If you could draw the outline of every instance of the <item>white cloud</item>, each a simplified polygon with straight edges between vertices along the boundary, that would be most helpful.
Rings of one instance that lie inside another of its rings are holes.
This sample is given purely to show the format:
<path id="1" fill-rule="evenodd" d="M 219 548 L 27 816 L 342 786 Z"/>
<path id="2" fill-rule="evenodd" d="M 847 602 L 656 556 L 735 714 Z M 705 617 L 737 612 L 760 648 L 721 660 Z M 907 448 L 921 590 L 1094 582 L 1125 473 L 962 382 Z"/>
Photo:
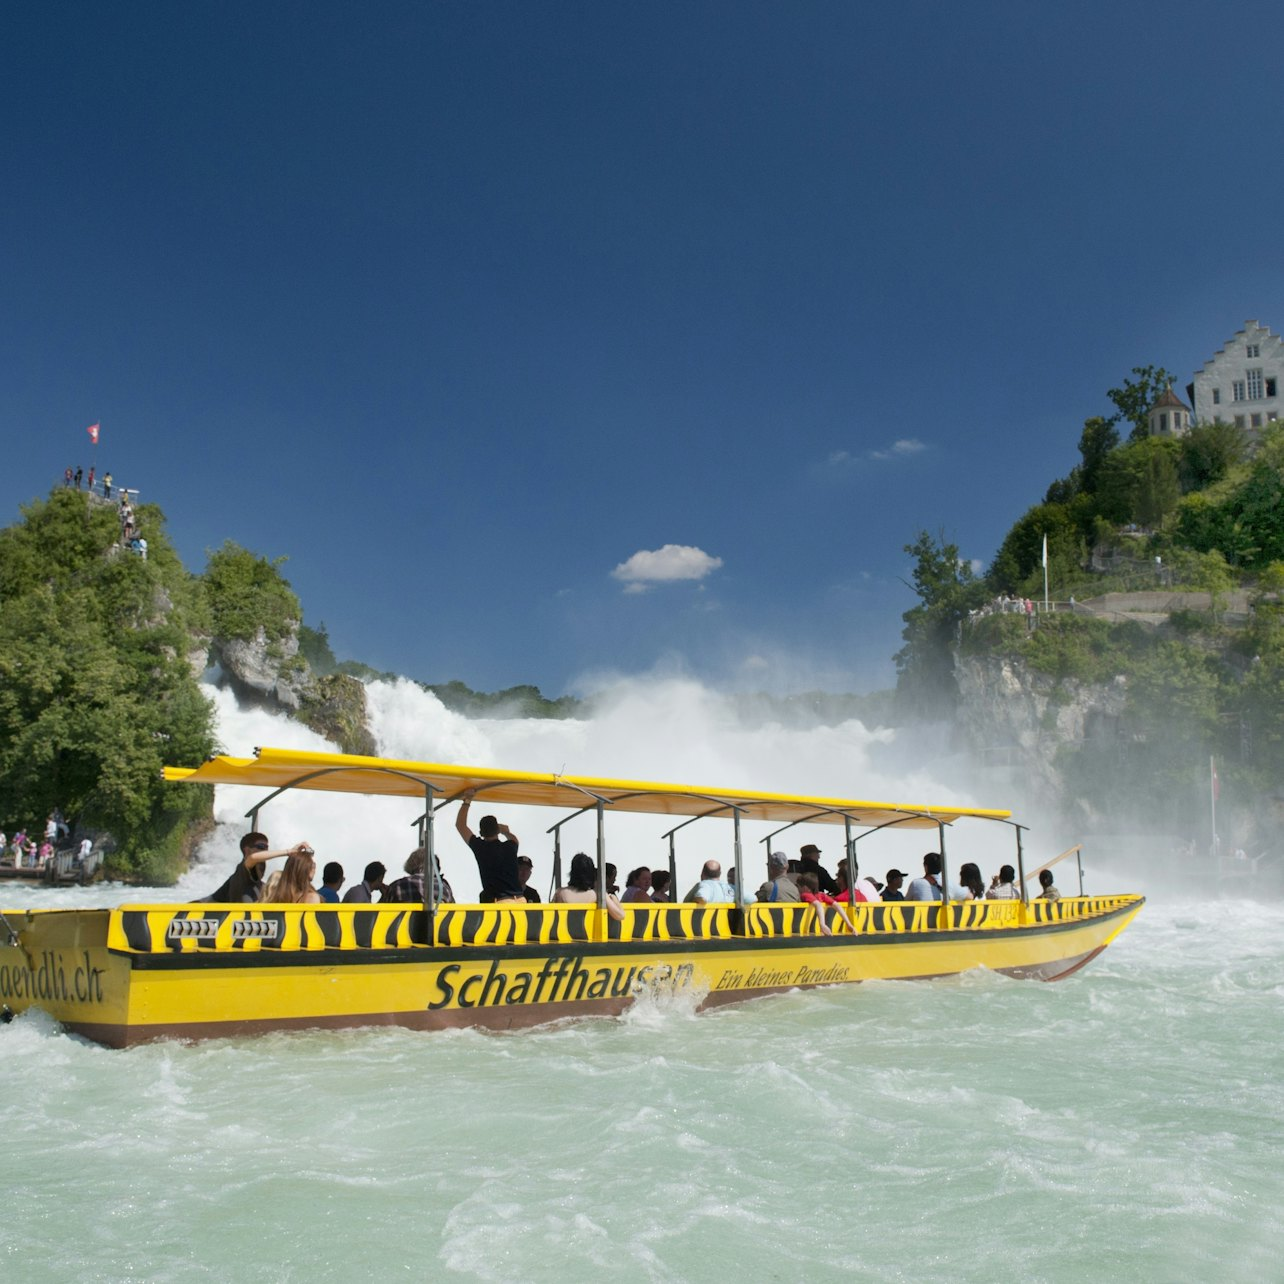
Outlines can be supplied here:
<path id="1" fill-rule="evenodd" d="M 915 438 L 902 438 L 885 447 L 866 451 L 857 454 L 845 449 L 832 450 L 826 461 L 828 467 L 839 469 L 851 468 L 868 461 L 884 461 L 916 455 L 929 449 L 927 443 Z"/>
<path id="2" fill-rule="evenodd" d="M 643 593 L 653 583 L 702 580 L 723 565 L 722 559 L 708 554 L 697 547 L 667 544 L 657 550 L 640 550 L 612 571 L 613 577 L 626 583 L 625 593 Z"/>
<path id="3" fill-rule="evenodd" d="M 927 449 L 926 444 L 917 439 L 899 439 L 886 449 L 870 451 L 870 458 L 878 460 L 886 460 L 896 457 L 914 455 Z"/>

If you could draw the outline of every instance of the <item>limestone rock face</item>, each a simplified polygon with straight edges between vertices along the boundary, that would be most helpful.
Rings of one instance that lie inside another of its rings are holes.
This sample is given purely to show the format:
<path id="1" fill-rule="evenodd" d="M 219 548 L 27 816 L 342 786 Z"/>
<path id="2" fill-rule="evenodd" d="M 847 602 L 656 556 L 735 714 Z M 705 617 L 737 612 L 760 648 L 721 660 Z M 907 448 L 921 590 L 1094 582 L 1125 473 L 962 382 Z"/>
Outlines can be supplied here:
<path id="1" fill-rule="evenodd" d="M 960 692 L 959 716 L 964 734 L 974 751 L 1002 756 L 1053 795 L 1060 793 L 1060 782 L 1054 760 L 1058 747 L 1106 736 L 1118 729 L 1127 701 L 1127 680 L 1122 674 L 1106 685 L 1084 683 L 1071 679 L 1055 679 L 1032 671 L 1008 656 L 956 656 L 955 670 Z"/>
<path id="2" fill-rule="evenodd" d="M 337 744 L 344 753 L 375 755 L 376 745 L 369 728 L 365 687 L 358 679 L 344 674 L 315 675 L 298 649 L 298 624 L 294 624 L 284 638 L 270 642 L 261 627 L 251 640 L 212 638 L 207 652 L 198 646 L 189 657 L 194 669 L 198 663 L 203 671 L 207 658 L 218 661 L 225 679 L 240 700 L 280 709 Z"/>
<path id="3" fill-rule="evenodd" d="M 262 626 L 251 639 L 214 639 L 211 651 L 220 664 L 226 678 L 240 698 L 277 705 L 295 714 L 300 708 L 302 689 L 311 675 L 306 662 L 298 654 L 297 623 L 282 638 L 269 641 Z"/>
<path id="4" fill-rule="evenodd" d="M 368 709 L 364 685 L 354 677 L 338 673 L 320 677 L 312 677 L 302 692 L 299 719 L 310 727 L 338 744 L 344 753 L 373 756 L 377 747 L 368 726 Z"/>
<path id="5" fill-rule="evenodd" d="M 190 637 L 190 646 L 186 654 L 186 659 L 193 677 L 199 680 L 211 663 L 211 639 L 206 636 L 195 636 Z"/>

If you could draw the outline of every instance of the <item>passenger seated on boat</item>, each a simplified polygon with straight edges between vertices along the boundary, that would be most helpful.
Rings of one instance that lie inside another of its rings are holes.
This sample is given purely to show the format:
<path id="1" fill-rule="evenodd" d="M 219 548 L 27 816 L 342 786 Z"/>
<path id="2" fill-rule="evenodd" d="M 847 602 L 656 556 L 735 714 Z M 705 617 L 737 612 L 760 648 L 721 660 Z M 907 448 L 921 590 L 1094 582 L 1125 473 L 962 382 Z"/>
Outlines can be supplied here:
<path id="1" fill-rule="evenodd" d="M 839 889 L 835 880 L 819 862 L 820 849 L 814 844 L 806 844 L 800 850 L 800 858 L 797 864 L 797 870 L 801 873 L 811 873 L 817 877 L 819 889 L 831 895 L 835 895 Z"/>
<path id="2" fill-rule="evenodd" d="M 960 868 L 960 882 L 967 895 L 958 899 L 984 899 L 985 890 L 978 864 L 971 862 L 963 864 Z"/>
<path id="3" fill-rule="evenodd" d="M 702 905 L 706 904 L 735 902 L 736 894 L 734 886 L 723 878 L 720 862 L 710 859 L 703 867 L 700 881 L 694 887 L 686 899 Z"/>
<path id="4" fill-rule="evenodd" d="M 404 864 L 405 877 L 396 880 L 383 888 L 381 904 L 394 903 L 424 903 L 424 872 L 426 865 L 427 850 L 421 847 L 412 852 L 407 858 Z M 434 860 L 434 903 L 445 904 L 454 903 L 453 891 L 445 878 L 441 876 L 439 863 Z"/>
<path id="5" fill-rule="evenodd" d="M 788 860 L 784 852 L 773 852 L 768 859 L 768 878 L 757 891 L 756 898 L 758 902 L 769 903 L 797 903 L 800 899 L 797 884 L 788 872 Z"/>
<path id="6" fill-rule="evenodd" d="M 316 904 L 321 902 L 321 897 L 311 884 L 315 874 L 315 859 L 310 847 L 289 855 L 277 881 L 266 898 L 273 903 L 298 904 Z"/>
<path id="7" fill-rule="evenodd" d="M 309 844 L 301 842 L 288 849 L 270 850 L 270 842 L 265 834 L 255 831 L 245 834 L 240 841 L 241 861 L 226 881 L 214 893 L 203 899 L 207 902 L 226 903 L 255 902 L 260 901 L 264 883 L 264 866 L 268 861 L 293 854 L 311 850 Z"/>
<path id="8" fill-rule="evenodd" d="M 651 899 L 653 903 L 668 903 L 670 899 L 670 887 L 671 877 L 668 870 L 654 870 L 652 874 Z"/>
<path id="9" fill-rule="evenodd" d="M 344 872 L 342 866 L 337 862 L 328 862 L 323 868 L 322 886 L 319 890 L 319 896 L 323 902 L 334 904 L 340 903 L 339 891 L 344 881 Z"/>
<path id="10" fill-rule="evenodd" d="M 1040 872 L 1039 877 L 1040 884 L 1043 890 L 1039 893 L 1039 898 L 1057 902 L 1061 899 L 1061 895 L 1054 885 L 1054 877 L 1050 869 L 1045 869 Z"/>
<path id="11" fill-rule="evenodd" d="M 885 876 L 886 881 L 881 893 L 883 902 L 898 902 L 906 900 L 902 889 L 903 883 L 906 873 L 897 869 L 889 869 Z"/>
<path id="12" fill-rule="evenodd" d="M 595 905 L 597 901 L 597 870 L 592 860 L 584 853 L 578 853 L 572 857 L 566 886 L 556 889 L 552 898 L 552 904 L 586 904 Z M 605 905 L 608 913 L 616 921 L 622 921 L 625 916 L 615 896 L 607 892 Z"/>
<path id="13" fill-rule="evenodd" d="M 942 899 L 942 892 L 940 878 L 942 863 L 940 853 L 930 852 L 923 856 L 924 877 L 912 879 L 904 895 L 907 901 L 938 901 Z"/>
<path id="14" fill-rule="evenodd" d="M 482 892 L 488 902 L 526 904 L 526 899 L 518 874 L 517 863 L 519 840 L 506 824 L 500 824 L 494 815 L 484 815 L 479 823 L 479 834 L 474 834 L 468 824 L 468 814 L 473 795 L 471 791 L 463 795 L 456 821 L 457 831 L 473 852 L 481 878 Z"/>
<path id="15" fill-rule="evenodd" d="M 650 902 L 651 872 L 648 867 L 640 867 L 630 871 L 626 879 L 626 885 L 623 895 L 619 898 L 621 903 L 642 902 Z"/>
<path id="16" fill-rule="evenodd" d="M 850 886 L 849 861 L 845 858 L 840 860 L 836 869 L 836 880 L 840 889 L 834 898 L 839 904 L 860 903 L 877 903 L 881 901 L 881 885 L 867 877 L 858 877 L 854 891 Z"/>
<path id="17" fill-rule="evenodd" d="M 524 897 L 527 903 L 540 903 L 541 899 L 537 891 L 528 885 L 533 872 L 533 862 L 530 857 L 520 854 L 517 860 L 518 874 Z"/>
<path id="18" fill-rule="evenodd" d="M 797 879 L 800 898 L 804 903 L 811 904 L 815 910 L 816 929 L 820 934 L 828 936 L 833 934 L 826 920 L 825 909 L 829 906 L 833 907 L 837 916 L 844 922 L 850 931 L 855 932 L 855 927 L 842 905 L 831 895 L 820 890 L 818 878 L 814 873 L 801 873 Z"/>
<path id="19" fill-rule="evenodd" d="M 384 878 L 387 869 L 382 862 L 375 861 L 368 864 L 365 868 L 362 882 L 350 888 L 343 897 L 343 903 L 373 903 L 376 892 L 382 893 L 385 889 Z"/>
<path id="20" fill-rule="evenodd" d="M 987 899 L 1006 900 L 1019 900 L 1020 896 L 1014 884 L 1015 876 L 1015 871 L 1011 865 L 1003 865 L 993 879 L 987 894 Z"/>

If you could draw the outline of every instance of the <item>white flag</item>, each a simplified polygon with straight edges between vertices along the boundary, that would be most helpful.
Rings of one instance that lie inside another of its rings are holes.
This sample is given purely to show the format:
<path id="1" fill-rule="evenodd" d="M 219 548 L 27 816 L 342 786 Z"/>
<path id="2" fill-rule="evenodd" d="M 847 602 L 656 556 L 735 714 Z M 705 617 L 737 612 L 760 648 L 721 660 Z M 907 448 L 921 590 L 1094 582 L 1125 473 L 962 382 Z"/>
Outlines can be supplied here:
<path id="1" fill-rule="evenodd" d="M 1046 532 L 1043 536 L 1042 547 L 1042 566 L 1045 570 L 1048 565 L 1048 560 L 1047 539 Z"/>

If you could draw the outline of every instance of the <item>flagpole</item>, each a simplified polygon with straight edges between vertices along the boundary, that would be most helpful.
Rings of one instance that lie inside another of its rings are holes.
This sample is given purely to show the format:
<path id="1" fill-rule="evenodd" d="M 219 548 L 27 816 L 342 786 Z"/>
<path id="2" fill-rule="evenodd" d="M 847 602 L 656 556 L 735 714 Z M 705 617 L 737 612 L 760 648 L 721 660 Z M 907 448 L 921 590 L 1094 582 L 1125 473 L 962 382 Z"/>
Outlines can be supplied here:
<path id="1" fill-rule="evenodd" d="M 1043 536 L 1042 553 L 1042 557 L 1045 597 L 1045 615 L 1049 609 L 1048 563 L 1047 546 L 1047 537 L 1045 532 Z"/>

